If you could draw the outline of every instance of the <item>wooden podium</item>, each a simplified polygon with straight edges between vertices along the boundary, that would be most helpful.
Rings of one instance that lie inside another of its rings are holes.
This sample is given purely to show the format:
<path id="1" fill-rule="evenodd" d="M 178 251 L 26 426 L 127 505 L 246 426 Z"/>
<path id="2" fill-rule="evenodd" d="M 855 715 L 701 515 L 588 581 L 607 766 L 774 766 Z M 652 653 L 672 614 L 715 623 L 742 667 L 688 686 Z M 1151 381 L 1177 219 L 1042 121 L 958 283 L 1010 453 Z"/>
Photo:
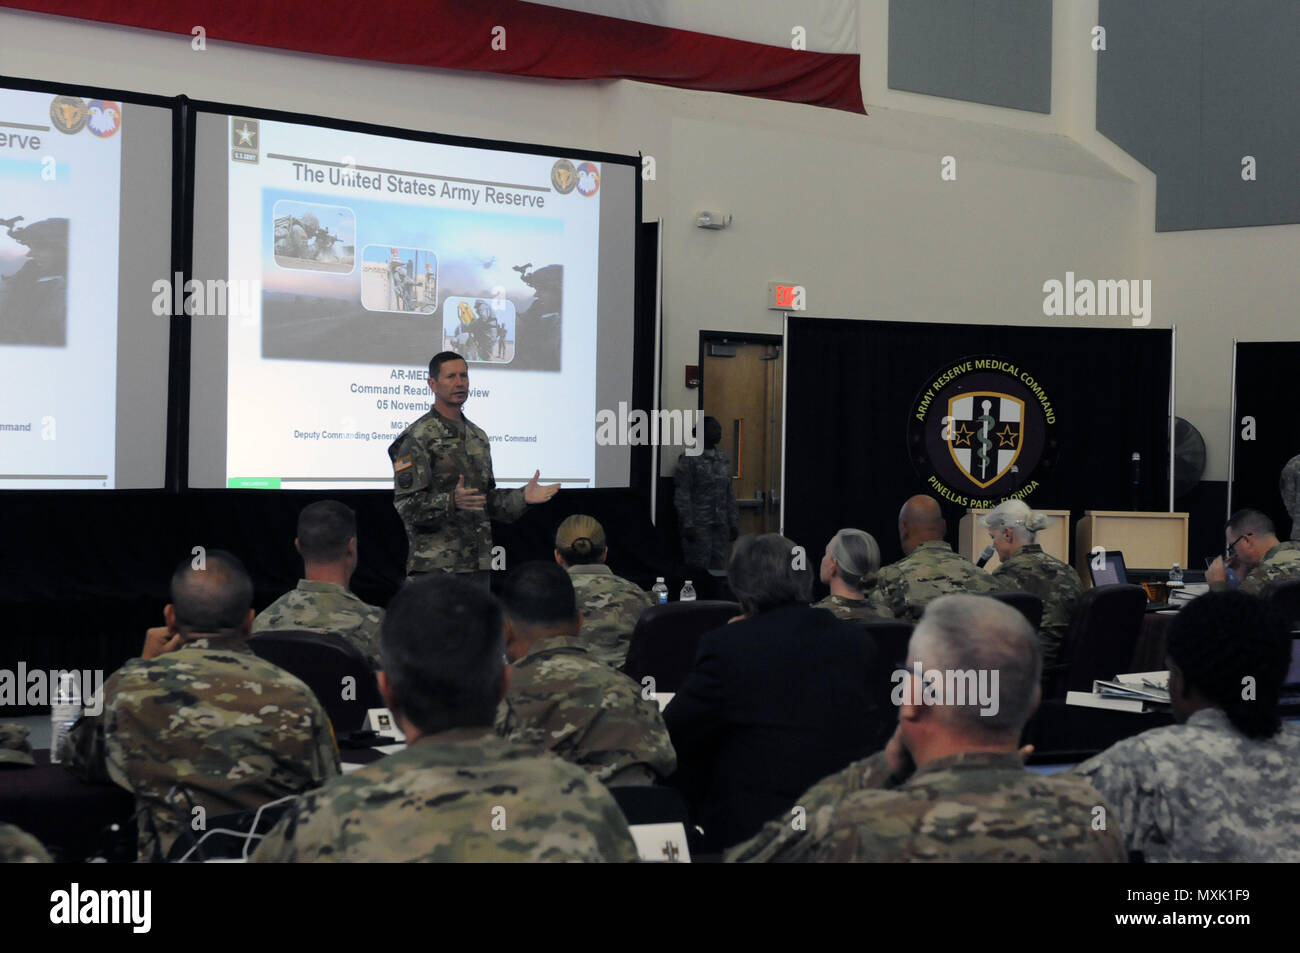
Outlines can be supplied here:
<path id="1" fill-rule="evenodd" d="M 1115 511 L 1085 511 L 1084 517 L 1076 525 L 1074 565 L 1087 588 L 1091 583 L 1089 564 L 1093 548 L 1100 545 L 1105 551 L 1122 551 L 1127 569 L 1169 569 L 1176 562 L 1184 569 L 1188 568 L 1188 513 Z"/>
<path id="2" fill-rule="evenodd" d="M 1036 541 L 1046 553 L 1066 562 L 1070 561 L 1068 543 L 1070 510 L 1042 510 L 1050 521 L 1047 527 L 1037 533 Z M 960 521 L 958 552 L 972 561 L 978 560 L 980 554 L 990 541 L 986 530 L 979 521 L 991 510 L 987 509 L 969 509 Z M 990 573 L 1001 564 L 996 552 L 984 568 Z"/>

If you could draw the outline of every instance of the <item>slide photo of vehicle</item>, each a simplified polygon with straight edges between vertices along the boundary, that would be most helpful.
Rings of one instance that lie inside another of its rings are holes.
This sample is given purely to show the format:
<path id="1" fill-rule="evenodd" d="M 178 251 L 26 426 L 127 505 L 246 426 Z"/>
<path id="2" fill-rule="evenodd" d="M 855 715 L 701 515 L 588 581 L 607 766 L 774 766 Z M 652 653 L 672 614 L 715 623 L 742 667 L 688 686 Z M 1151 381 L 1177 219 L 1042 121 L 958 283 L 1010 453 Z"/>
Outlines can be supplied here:
<path id="1" fill-rule="evenodd" d="M 67 283 L 69 236 L 69 219 L 62 217 L 42 218 L 36 210 L 24 206 L 20 209 L 0 207 L 0 213 L 25 212 L 0 218 L 0 344 L 58 347 L 67 345 Z M 0 171 L 0 193 L 15 198 L 22 192 L 6 188 L 11 184 Z"/>
<path id="2" fill-rule="evenodd" d="M 426 250 L 394 247 L 378 244 L 370 244 L 363 248 L 362 261 L 361 304 L 368 310 L 374 311 L 434 313 L 438 306 L 437 282 L 438 260 L 434 253 Z"/>
<path id="3" fill-rule="evenodd" d="M 354 270 L 356 222 L 354 211 L 345 207 L 305 202 L 283 201 L 275 205 L 273 223 L 274 261 L 280 267 L 338 274 L 348 274 Z"/>
<path id="4" fill-rule="evenodd" d="M 459 353 L 470 363 L 476 362 L 506 364 L 514 360 L 516 343 L 516 316 L 514 304 L 507 299 L 448 297 L 443 304 L 444 349 Z"/>
<path id="5" fill-rule="evenodd" d="M 440 350 L 456 327 L 444 324 L 444 302 L 456 299 L 455 314 L 460 321 L 459 303 L 483 300 L 500 322 L 503 312 L 511 318 L 503 359 L 499 340 L 490 348 L 481 330 L 475 350 L 486 355 L 477 359 L 510 370 L 561 370 L 563 266 L 549 258 L 564 247 L 564 225 L 560 220 L 362 199 L 350 200 L 363 257 L 361 269 L 352 277 L 280 267 L 272 242 L 265 243 L 262 268 L 262 352 L 263 358 L 404 366 L 423 363 Z M 263 193 L 263 220 L 278 218 L 286 206 L 307 206 L 304 194 L 267 188 Z M 432 292 L 423 283 L 430 273 L 434 279 Z M 467 342 L 474 314 L 462 338 Z M 405 300 L 407 307 L 387 307 Z"/>

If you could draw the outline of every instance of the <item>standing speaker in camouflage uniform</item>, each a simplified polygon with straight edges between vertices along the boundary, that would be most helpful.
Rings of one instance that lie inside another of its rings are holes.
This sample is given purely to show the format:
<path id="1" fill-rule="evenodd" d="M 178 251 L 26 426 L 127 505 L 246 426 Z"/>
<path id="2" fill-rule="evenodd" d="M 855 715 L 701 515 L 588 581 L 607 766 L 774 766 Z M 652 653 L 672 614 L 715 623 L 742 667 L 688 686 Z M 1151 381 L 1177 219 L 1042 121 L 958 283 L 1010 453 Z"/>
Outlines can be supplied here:
<path id="1" fill-rule="evenodd" d="M 880 618 L 893 619 L 893 613 L 884 606 L 874 605 L 864 595 L 875 586 L 881 559 L 878 545 L 871 535 L 861 530 L 846 528 L 839 531 L 828 543 L 820 568 L 820 581 L 830 587 L 830 594 L 812 607 L 827 609 L 839 618 L 863 621 Z"/>
<path id="2" fill-rule="evenodd" d="M 677 512 L 684 556 L 687 565 L 719 570 L 726 568 L 729 543 L 738 537 L 738 508 L 732 481 L 732 465 L 726 453 L 717 448 L 722 436 L 721 425 L 714 417 L 704 417 L 704 451 L 693 457 L 683 453 L 679 458 L 674 473 L 674 503 Z"/>
<path id="3" fill-rule="evenodd" d="M 1049 519 L 1045 514 L 1033 511 L 1021 500 L 1007 500 L 985 515 L 984 522 L 1000 560 L 1000 566 L 991 574 L 999 589 L 1026 591 L 1038 597 L 1044 603 L 1039 635 L 1045 669 L 1059 663 L 1061 647 L 1075 608 L 1082 594 L 1082 585 L 1077 572 L 1072 566 L 1044 552 L 1035 541 L 1037 533 L 1048 526 Z"/>
<path id="4" fill-rule="evenodd" d="M 440 352 L 430 361 L 428 384 L 436 397 L 430 411 L 409 426 L 388 449 L 394 472 L 394 503 L 408 536 L 407 575 L 437 572 L 474 573 L 476 582 L 487 588 L 491 563 L 491 519 L 509 523 L 523 514 L 526 506 L 545 502 L 555 495 L 560 484 L 540 485 L 537 472 L 523 489 L 505 490 L 496 489 L 488 435 L 462 414 L 469 393 L 467 362 L 455 352 Z"/>
<path id="5" fill-rule="evenodd" d="M 568 573 L 574 588 L 582 621 L 579 639 L 596 659 L 619 669 L 625 662 L 631 636 L 641 612 L 653 603 L 649 594 L 631 581 L 615 575 L 605 562 L 608 554 L 605 533 L 600 523 L 591 516 L 575 514 L 563 521 L 557 531 L 555 541 L 555 559 Z"/>

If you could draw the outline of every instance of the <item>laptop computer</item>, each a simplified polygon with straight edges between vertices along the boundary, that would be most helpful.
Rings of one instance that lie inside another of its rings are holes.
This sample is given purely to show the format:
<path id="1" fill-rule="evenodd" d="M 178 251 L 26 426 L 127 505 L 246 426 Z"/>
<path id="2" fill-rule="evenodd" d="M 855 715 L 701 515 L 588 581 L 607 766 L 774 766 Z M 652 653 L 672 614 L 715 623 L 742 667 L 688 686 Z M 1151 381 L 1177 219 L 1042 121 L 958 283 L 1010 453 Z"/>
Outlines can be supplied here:
<path id="1" fill-rule="evenodd" d="M 1095 560 L 1090 560 L 1090 573 L 1093 586 L 1124 584 L 1128 583 L 1127 572 L 1122 551 L 1106 551 L 1103 555 L 1100 568 L 1097 567 Z"/>

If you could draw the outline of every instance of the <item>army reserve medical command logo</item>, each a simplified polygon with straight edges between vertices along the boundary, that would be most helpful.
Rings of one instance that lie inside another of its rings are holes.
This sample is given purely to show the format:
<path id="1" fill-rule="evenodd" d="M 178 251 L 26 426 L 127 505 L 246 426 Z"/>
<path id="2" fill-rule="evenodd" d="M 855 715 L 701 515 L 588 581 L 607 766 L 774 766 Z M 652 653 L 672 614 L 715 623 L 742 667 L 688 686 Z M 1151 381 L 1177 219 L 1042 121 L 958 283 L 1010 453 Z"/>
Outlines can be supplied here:
<path id="1" fill-rule="evenodd" d="M 917 473 L 938 496 L 963 506 L 988 507 L 1007 499 L 1027 497 L 1055 468 L 1059 447 L 1056 431 L 1057 416 L 1046 389 L 1035 377 L 1012 361 L 1000 357 L 983 355 L 965 358 L 943 368 L 927 379 L 913 404 L 908 427 L 908 451 Z"/>

